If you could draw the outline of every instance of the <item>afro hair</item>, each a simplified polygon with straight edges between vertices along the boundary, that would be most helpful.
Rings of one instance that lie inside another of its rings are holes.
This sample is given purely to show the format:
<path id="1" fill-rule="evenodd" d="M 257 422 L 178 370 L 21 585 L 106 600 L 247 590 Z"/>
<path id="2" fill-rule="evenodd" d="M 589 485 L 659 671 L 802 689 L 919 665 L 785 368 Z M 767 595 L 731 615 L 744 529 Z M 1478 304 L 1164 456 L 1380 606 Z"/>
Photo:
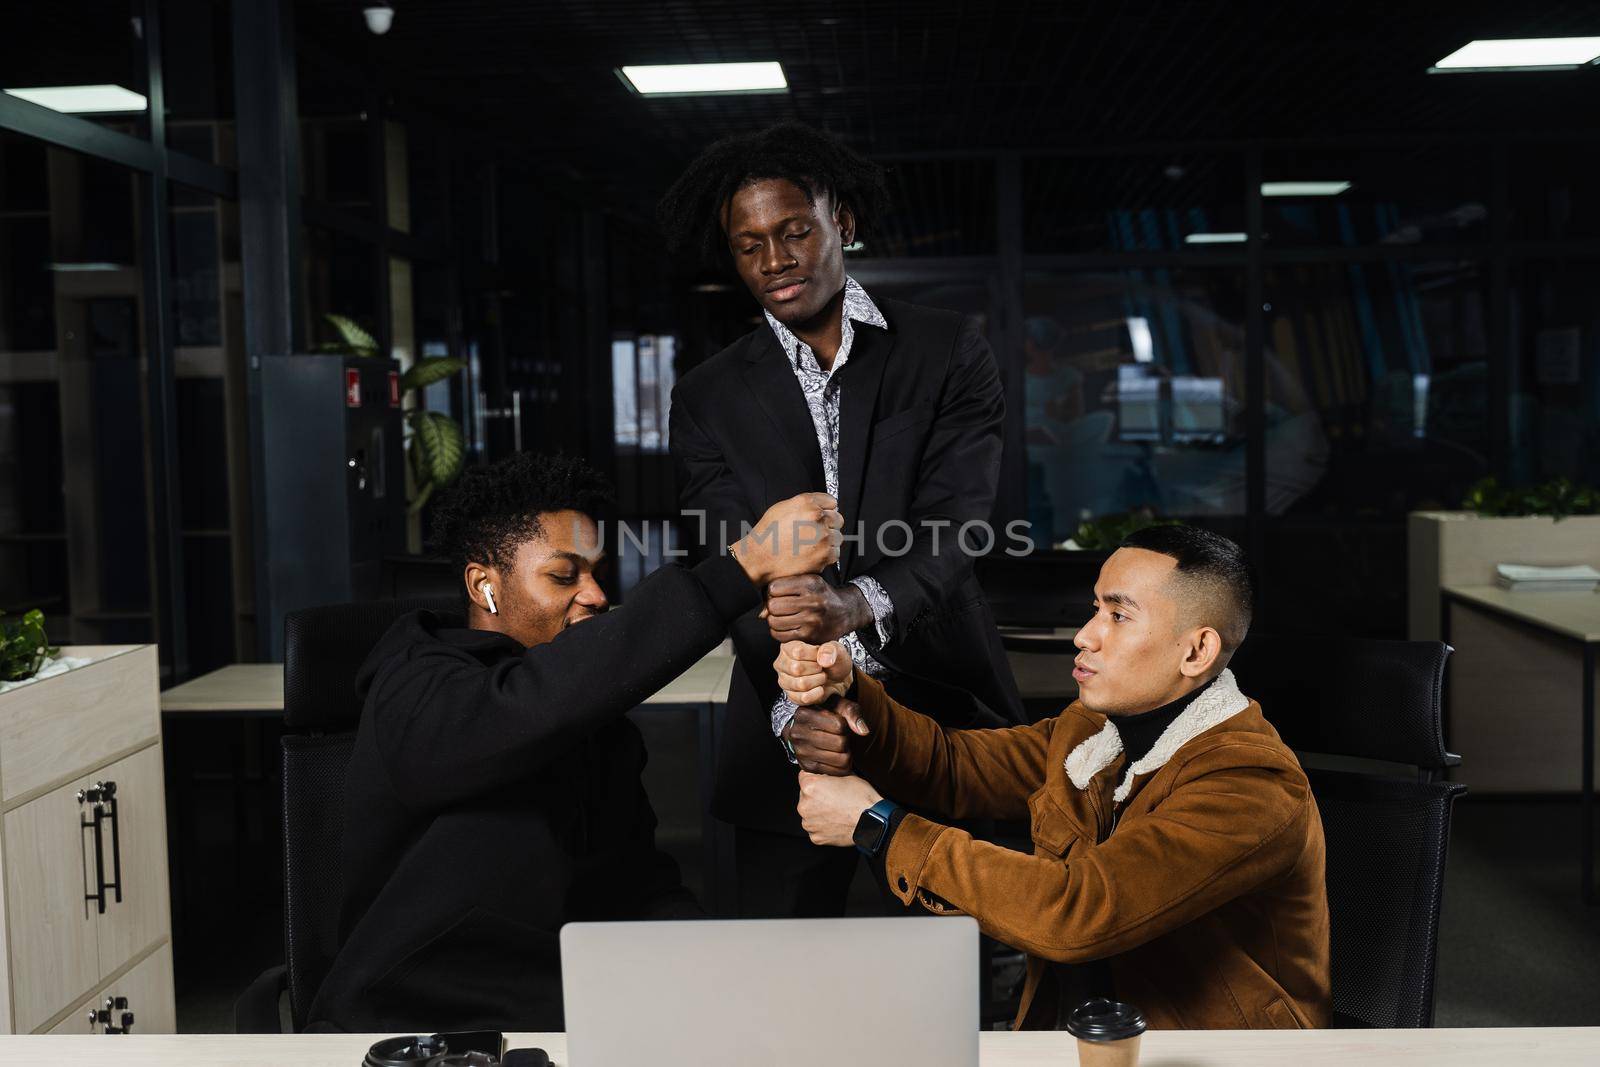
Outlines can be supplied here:
<path id="1" fill-rule="evenodd" d="M 509 569 L 519 545 L 541 534 L 540 515 L 571 509 L 594 517 L 598 509 L 612 503 L 611 487 L 603 475 L 579 458 L 516 453 L 490 465 L 469 468 L 433 504 L 432 532 L 435 549 L 461 567 L 472 561 Z"/>
<path id="2" fill-rule="evenodd" d="M 855 218 L 858 235 L 868 234 L 887 209 L 889 200 L 883 169 L 828 134 L 803 124 L 788 122 L 754 133 L 728 137 L 711 144 L 693 161 L 662 198 L 657 209 L 658 224 L 672 249 L 695 256 L 702 268 L 726 265 L 728 255 L 722 225 L 722 209 L 737 190 L 762 179 L 784 179 L 797 185 L 813 205 L 820 193 L 849 208 Z"/>

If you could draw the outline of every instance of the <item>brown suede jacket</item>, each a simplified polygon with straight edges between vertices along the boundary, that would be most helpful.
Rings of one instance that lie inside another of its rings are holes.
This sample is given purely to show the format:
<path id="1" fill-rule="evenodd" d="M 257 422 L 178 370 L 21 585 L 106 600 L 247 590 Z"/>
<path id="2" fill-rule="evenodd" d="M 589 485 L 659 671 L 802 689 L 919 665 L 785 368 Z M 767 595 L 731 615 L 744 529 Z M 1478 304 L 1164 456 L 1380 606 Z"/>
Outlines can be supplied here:
<path id="1" fill-rule="evenodd" d="M 904 816 L 889 845 L 884 869 L 892 892 L 937 914 L 970 914 L 987 935 L 1028 953 L 1028 974 L 1016 1027 L 1049 1028 L 1057 1023 L 1052 964 L 1109 959 L 1117 996 L 1140 1007 L 1152 1028 L 1326 1027 L 1330 1015 L 1329 932 L 1322 823 L 1306 777 L 1294 754 L 1225 670 L 1169 727 L 1139 764 L 1125 770 L 1120 739 L 1108 718 L 1075 703 L 1053 719 L 1007 730 L 950 730 L 892 701 L 877 681 L 858 673 L 858 703 L 872 733 L 853 740 L 855 769 L 889 799 L 954 819 L 1030 820 L 1033 855 L 972 839 L 967 832 L 913 815 Z"/>

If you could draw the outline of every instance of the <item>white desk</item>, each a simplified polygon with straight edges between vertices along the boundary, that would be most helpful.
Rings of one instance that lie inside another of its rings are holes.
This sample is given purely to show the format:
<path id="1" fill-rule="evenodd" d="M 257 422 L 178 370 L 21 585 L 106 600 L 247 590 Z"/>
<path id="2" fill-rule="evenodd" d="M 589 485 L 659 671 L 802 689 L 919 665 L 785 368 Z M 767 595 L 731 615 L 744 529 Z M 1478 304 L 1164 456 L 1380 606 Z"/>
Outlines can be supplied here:
<path id="1" fill-rule="evenodd" d="M 160 707 L 163 714 L 178 713 L 282 713 L 284 701 L 283 667 L 281 663 L 254 663 L 229 665 L 168 689 L 160 694 Z"/>
<path id="2" fill-rule="evenodd" d="M 1600 593 L 1538 593 L 1514 592 L 1491 585 L 1487 586 L 1445 586 L 1441 591 L 1441 639 L 1447 644 L 1451 643 L 1453 607 L 1462 607 L 1486 613 L 1576 643 L 1581 664 L 1580 741 L 1582 836 L 1580 855 L 1582 897 L 1586 903 L 1595 903 L 1595 699 L 1596 649 L 1600 642 Z M 1519 716 L 1517 707 L 1491 708 L 1491 715 L 1515 721 Z"/>
<path id="3" fill-rule="evenodd" d="M 1600 1062 L 1600 1028 L 1534 1028 L 1525 1029 L 1350 1030 L 1249 1032 L 1231 1031 L 1155 1031 L 1143 1037 L 1140 1064 L 1145 1067 L 1341 1067 L 1357 1062 L 1365 1067 L 1500 1067 L 1508 1063 L 1531 1063 L 1543 1067 L 1587 1067 Z M 140 1036 L 36 1036 L 0 1037 L 0 1064 L 61 1067 L 210 1067 L 225 1064 L 235 1067 L 357 1067 L 378 1035 L 204 1035 Z M 1075 1039 L 1063 1033 L 985 1033 L 980 1035 L 980 1067 L 1069 1067 L 1077 1062 Z M 559 1034 L 510 1034 L 510 1047 L 543 1047 L 560 1067 L 567 1067 L 565 1037 Z"/>
<path id="4" fill-rule="evenodd" d="M 160 711 L 170 714 L 248 712 L 282 713 L 284 705 L 283 665 L 278 663 L 230 664 L 160 693 Z M 646 699 L 645 704 L 678 704 L 706 702 L 725 702 L 734 662 L 732 653 L 726 643 L 704 657 L 658 692 Z"/>

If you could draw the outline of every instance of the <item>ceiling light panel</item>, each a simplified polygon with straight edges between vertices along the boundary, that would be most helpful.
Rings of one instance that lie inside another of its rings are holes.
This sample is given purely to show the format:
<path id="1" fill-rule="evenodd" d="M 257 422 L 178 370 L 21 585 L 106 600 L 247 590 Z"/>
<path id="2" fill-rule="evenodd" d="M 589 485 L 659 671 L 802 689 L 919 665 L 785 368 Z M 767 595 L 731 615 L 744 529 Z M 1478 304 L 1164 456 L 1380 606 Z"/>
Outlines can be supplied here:
<path id="1" fill-rule="evenodd" d="M 142 112 L 146 110 L 147 100 L 143 95 L 113 84 L 18 88 L 4 89 L 5 93 L 62 113 L 75 114 L 92 114 Z"/>
<path id="2" fill-rule="evenodd" d="M 624 66 L 619 69 L 618 74 L 630 88 L 641 95 L 656 96 L 675 96 L 785 92 L 789 85 L 779 62 L 765 62 Z"/>
<path id="3" fill-rule="evenodd" d="M 1566 37 L 1561 38 L 1503 39 L 1475 40 L 1441 59 L 1429 69 L 1430 73 L 1489 71 L 1524 71 L 1574 69 L 1600 59 L 1600 37 Z"/>
<path id="4" fill-rule="evenodd" d="M 1261 197 L 1336 197 L 1350 187 L 1350 182 L 1344 181 L 1263 181 L 1261 185 Z"/>

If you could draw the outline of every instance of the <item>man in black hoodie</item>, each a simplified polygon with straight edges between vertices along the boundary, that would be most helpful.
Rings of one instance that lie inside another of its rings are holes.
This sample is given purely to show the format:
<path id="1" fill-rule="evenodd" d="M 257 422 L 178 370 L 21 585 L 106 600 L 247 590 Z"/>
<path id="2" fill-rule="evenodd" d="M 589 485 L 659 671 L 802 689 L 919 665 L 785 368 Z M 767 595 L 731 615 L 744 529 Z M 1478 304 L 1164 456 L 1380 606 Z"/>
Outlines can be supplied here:
<path id="1" fill-rule="evenodd" d="M 624 714 L 720 643 L 732 621 L 758 605 L 769 581 L 814 572 L 837 560 L 840 519 L 833 497 L 805 493 L 772 506 L 752 533 L 693 569 L 664 566 L 631 591 L 626 608 L 610 613 L 601 583 L 606 561 L 593 511 L 608 495 L 601 476 L 577 460 L 520 455 L 468 472 L 436 509 L 436 538 L 462 567 L 466 621 L 422 611 L 400 618 L 368 657 L 358 680 L 365 702 L 347 777 L 340 951 L 310 1010 L 311 1028 L 379 1032 L 485 1029 L 546 1032 L 563 1028 L 557 932 L 566 921 L 690 916 L 699 913 L 673 862 L 654 847 L 655 818 L 639 779 L 646 757 L 641 736 Z"/>

